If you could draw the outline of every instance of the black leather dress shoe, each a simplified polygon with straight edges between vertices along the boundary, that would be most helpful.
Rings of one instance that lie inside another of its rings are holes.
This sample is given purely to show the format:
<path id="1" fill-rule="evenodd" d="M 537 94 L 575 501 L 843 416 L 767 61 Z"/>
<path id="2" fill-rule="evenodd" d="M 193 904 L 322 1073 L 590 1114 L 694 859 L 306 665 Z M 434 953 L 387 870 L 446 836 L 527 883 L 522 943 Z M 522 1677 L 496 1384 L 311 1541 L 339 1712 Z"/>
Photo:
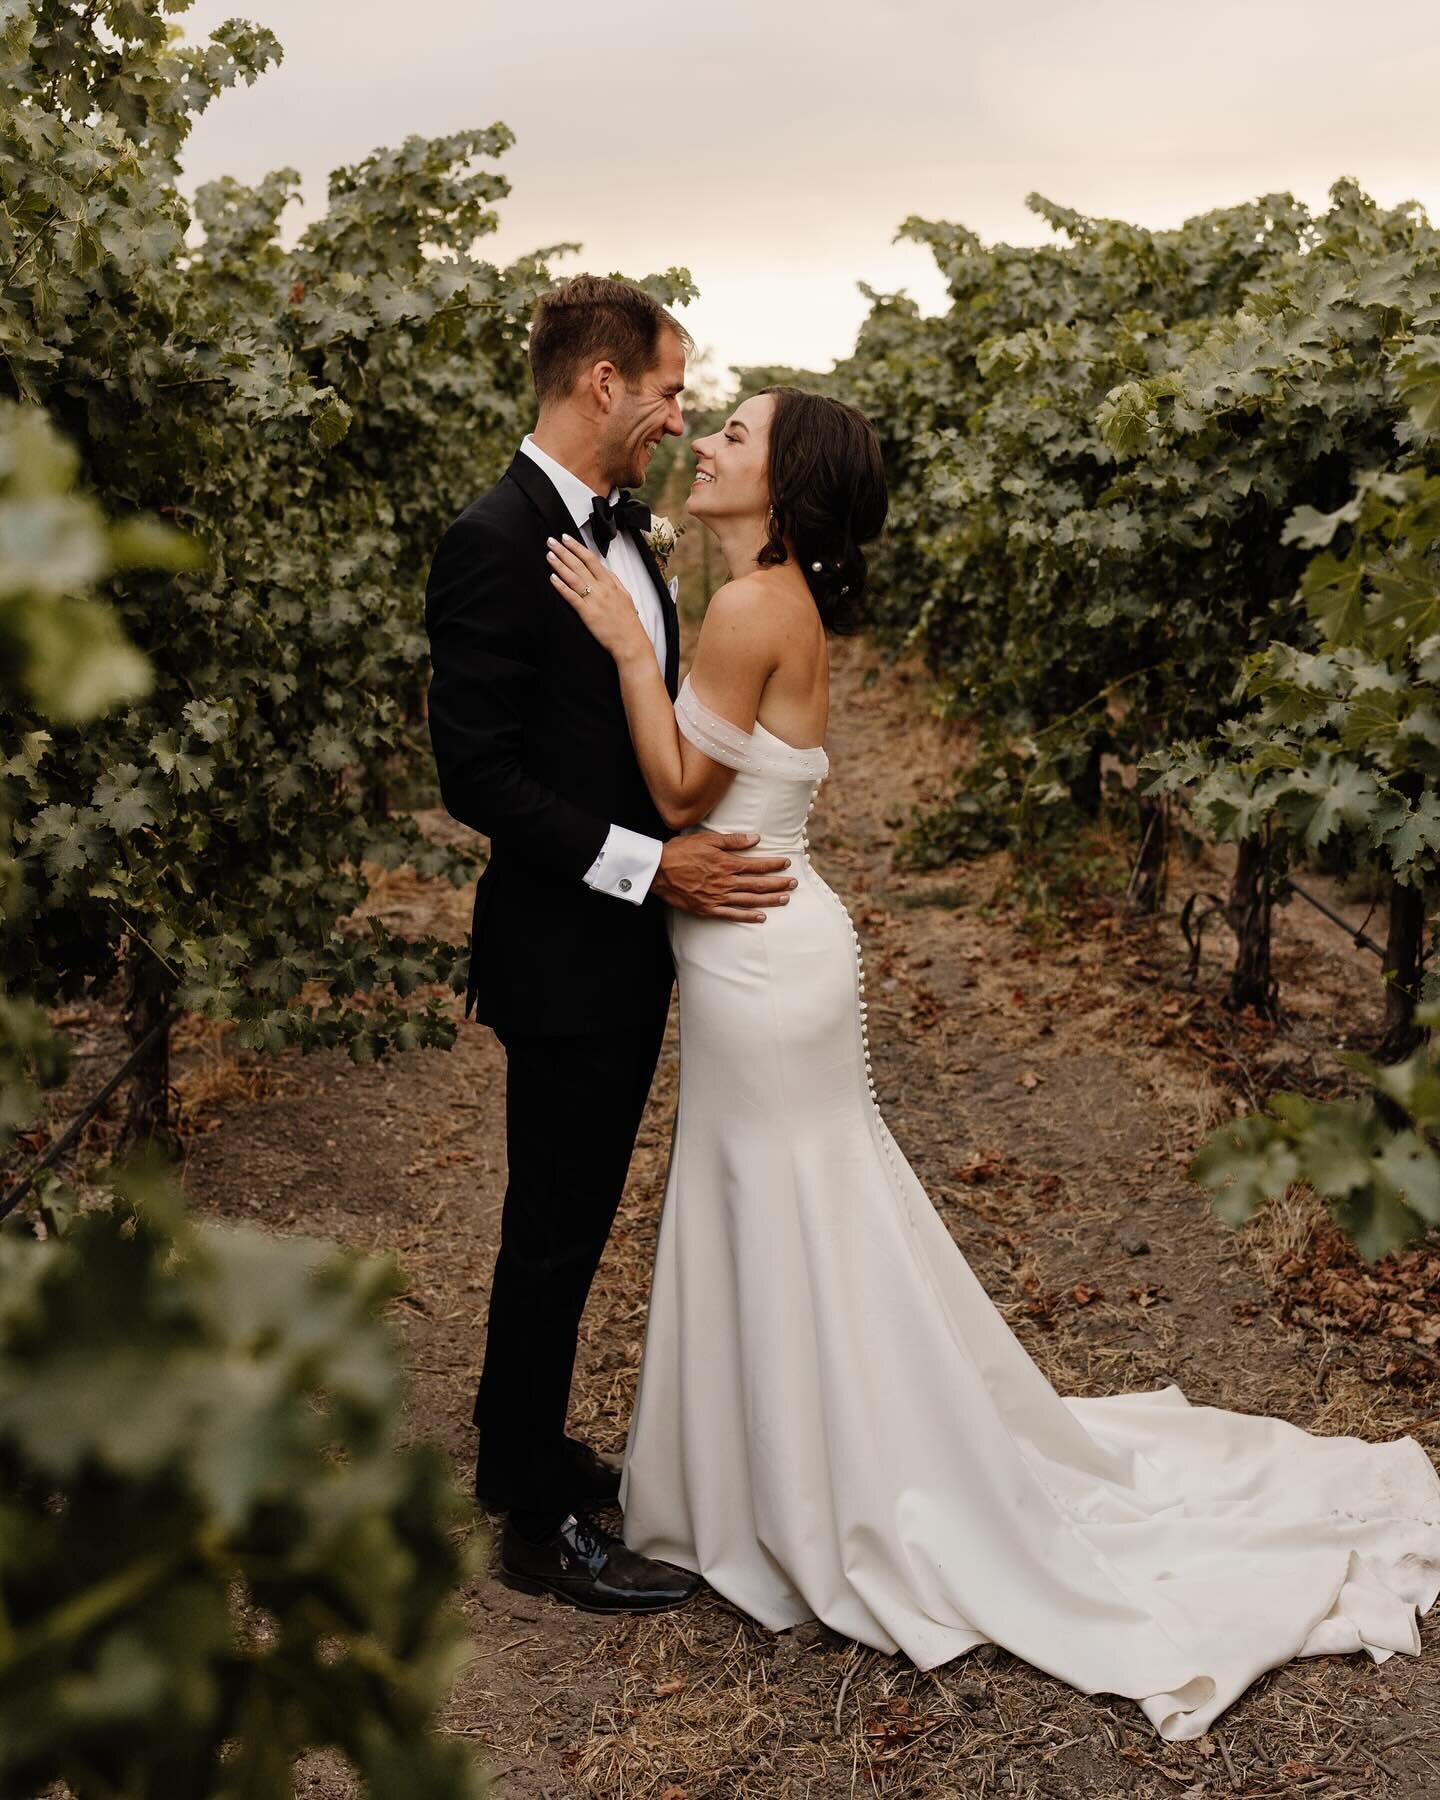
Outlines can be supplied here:
<path id="1" fill-rule="evenodd" d="M 618 1500 L 623 1459 L 619 1454 L 596 1452 L 579 1440 L 567 1437 L 565 1443 L 568 1462 L 565 1493 L 558 1498 L 561 1504 L 580 1508 L 614 1503 Z M 498 1512 L 509 1510 L 513 1498 L 504 1487 L 481 1475 L 477 1465 L 475 1491 L 478 1504 L 487 1511 Z"/>
<path id="2" fill-rule="evenodd" d="M 585 1515 L 571 1513 L 548 1539 L 532 1543 L 508 1523 L 501 1541 L 499 1579 L 507 1586 L 528 1593 L 548 1592 L 573 1605 L 595 1613 L 658 1612 L 678 1608 L 692 1600 L 703 1584 L 697 1575 L 673 1565 L 641 1556 Z"/>

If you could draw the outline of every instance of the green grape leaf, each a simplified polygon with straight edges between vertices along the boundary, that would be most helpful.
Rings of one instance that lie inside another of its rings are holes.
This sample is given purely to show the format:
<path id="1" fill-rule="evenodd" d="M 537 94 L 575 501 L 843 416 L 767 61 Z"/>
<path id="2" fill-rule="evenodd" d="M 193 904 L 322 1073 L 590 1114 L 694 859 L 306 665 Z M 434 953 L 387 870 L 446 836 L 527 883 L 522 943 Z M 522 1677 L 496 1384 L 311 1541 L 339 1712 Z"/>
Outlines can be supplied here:
<path id="1" fill-rule="evenodd" d="M 29 604 L 19 618 L 9 609 L 14 628 L 21 641 L 19 679 L 37 710 L 61 724 L 83 723 L 125 701 L 142 697 L 150 691 L 154 677 L 148 659 L 126 640 L 111 610 L 95 602 L 59 596 L 43 605 Z M 19 575 L 12 561 L 5 573 L 19 580 Z"/>
<path id="2" fill-rule="evenodd" d="M 1188 1177 L 1211 1191 L 1215 1211 L 1232 1226 L 1246 1222 L 1264 1201 L 1282 1197 L 1298 1176 L 1298 1161 L 1277 1124 L 1256 1114 L 1219 1127 L 1207 1137 L 1187 1170 Z"/>
<path id="3" fill-rule="evenodd" d="M 45 806 L 35 816 L 30 825 L 30 843 L 43 852 L 45 864 L 52 874 L 59 875 L 84 868 L 97 858 L 103 839 L 98 830 L 100 816 L 92 807 L 76 808 L 73 804 L 64 803 Z"/>
<path id="4" fill-rule="evenodd" d="M 1331 1199 L 1343 1198 L 1367 1187 L 1374 1175 L 1370 1136 L 1373 1111 L 1366 1102 L 1339 1101 L 1316 1106 L 1297 1145 L 1303 1178 L 1320 1194 Z"/>
<path id="5" fill-rule="evenodd" d="M 1433 1147 L 1414 1130 L 1403 1130 L 1390 1136 L 1374 1160 L 1376 1173 L 1404 1203 L 1432 1226 L 1440 1226 L 1440 1158 Z"/>
<path id="6" fill-rule="evenodd" d="M 1331 1202 L 1331 1214 L 1366 1262 L 1372 1264 L 1384 1256 L 1402 1248 L 1423 1232 L 1423 1222 L 1382 1182 L 1377 1180 L 1367 1191 Z"/>
<path id="7" fill-rule="evenodd" d="M 1349 760 L 1323 755 L 1313 764 L 1296 769 L 1289 775 L 1281 806 L 1301 833 L 1305 844 L 1314 849 L 1343 828 L 1362 828 L 1379 800 L 1380 788 L 1372 772 Z"/>
<path id="8" fill-rule="evenodd" d="M 1364 1067 L 1377 1089 L 1402 1108 L 1419 1125 L 1428 1127 L 1440 1122 L 1440 1077 L 1432 1066 L 1427 1045 L 1421 1045 L 1399 1063 L 1377 1066 L 1366 1060 Z"/>
<path id="9" fill-rule="evenodd" d="M 182 715 L 191 731 L 205 743 L 212 744 L 222 741 L 230 731 L 230 715 L 224 706 L 201 700 L 193 700 L 186 703 L 182 710 Z"/>
<path id="10" fill-rule="evenodd" d="M 1416 436 L 1421 442 L 1428 442 L 1440 433 L 1440 336 L 1430 335 L 1418 339 L 1404 352 L 1396 358 L 1393 367 L 1400 396 L 1407 407 Z"/>
<path id="11" fill-rule="evenodd" d="M 27 56 L 39 21 L 32 0 L 0 0 L 0 41 L 10 62 L 18 64 Z"/>
<path id="12" fill-rule="evenodd" d="M 1117 457 L 1130 458 L 1140 454 L 1146 443 L 1155 420 L 1144 385 L 1132 382 L 1111 389 L 1096 415 L 1096 427 L 1103 441 Z"/>
<path id="13" fill-rule="evenodd" d="M 1363 271 L 1349 297 L 1352 304 L 1359 307 L 1399 307 L 1411 302 L 1414 271 L 1414 259 L 1412 254 L 1402 251 L 1377 261 Z"/>
<path id="14" fill-rule="evenodd" d="M 106 825 L 120 836 L 157 823 L 156 797 L 147 780 L 135 764 L 125 763 L 117 766 L 99 779 L 92 797 L 92 804 Z"/>
<path id="15" fill-rule="evenodd" d="M 332 387 L 321 391 L 316 397 L 318 403 L 311 415 L 310 424 L 311 433 L 316 442 L 325 449 L 332 448 L 346 436 L 353 421 L 353 411 Z"/>
<path id="16" fill-rule="evenodd" d="M 1280 540 L 1282 544 L 1294 543 L 1305 549 L 1327 548 L 1340 525 L 1354 523 L 1360 514 L 1362 501 L 1357 497 L 1330 514 L 1322 514 L 1308 505 L 1299 506 L 1289 516 L 1283 528 Z"/>
<path id="17" fill-rule="evenodd" d="M 1332 644 L 1344 644 L 1356 641 L 1363 627 L 1365 612 L 1365 571 L 1363 560 L 1352 554 L 1342 562 L 1326 550 L 1310 560 L 1302 579 L 1301 590 L 1310 613 Z"/>
<path id="18" fill-rule="evenodd" d="M 1379 839 L 1396 870 L 1404 869 L 1421 856 L 1431 856 L 1440 851 L 1440 795 L 1428 787 L 1414 803 L 1404 810 L 1395 822 L 1387 825 Z"/>

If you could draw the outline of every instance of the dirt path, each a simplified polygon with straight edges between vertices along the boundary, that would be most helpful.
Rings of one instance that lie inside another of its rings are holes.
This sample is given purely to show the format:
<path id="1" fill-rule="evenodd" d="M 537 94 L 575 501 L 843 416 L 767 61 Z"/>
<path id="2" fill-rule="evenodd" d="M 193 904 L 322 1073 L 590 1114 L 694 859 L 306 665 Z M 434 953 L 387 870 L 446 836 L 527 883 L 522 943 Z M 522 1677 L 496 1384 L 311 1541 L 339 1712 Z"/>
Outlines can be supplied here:
<path id="1" fill-rule="evenodd" d="M 1363 1019 L 1356 983 L 1373 978 L 1341 936 L 1284 916 L 1277 959 L 1294 1014 L 1281 1033 L 1224 1016 L 1217 951 L 1191 990 L 1174 926 L 1134 928 L 1110 906 L 1080 901 L 1054 941 L 1036 940 L 1001 894 L 998 862 L 932 875 L 896 875 L 890 854 L 915 801 L 943 792 L 957 749 L 931 717 L 925 680 L 852 644 L 836 648 L 830 778 L 811 824 L 812 853 L 864 936 L 877 1078 L 886 1119 L 987 1290 L 1062 1393 L 1180 1385 L 1192 1401 L 1280 1414 L 1309 1429 L 1440 1442 L 1440 1398 L 1430 1326 L 1440 1336 L 1440 1257 L 1409 1256 L 1377 1280 L 1336 1247 L 1314 1209 L 1292 1204 L 1238 1237 L 1215 1221 L 1181 1175 L 1199 1132 L 1256 1082 L 1325 1075 L 1336 1017 Z M 445 1723 L 483 1753 L 507 1799 L 834 1800 L 854 1794 L 944 1796 L 1420 1795 L 1440 1791 L 1440 1614 L 1424 1621 L 1422 1657 L 1310 1659 L 1266 1676 L 1198 1743 L 1164 1747 L 1132 1703 L 1080 1695 L 989 1645 L 928 1676 L 814 1626 L 773 1637 L 709 1594 L 680 1615 L 619 1624 L 513 1594 L 486 1575 L 463 1596 L 475 1654 L 457 1681 Z M 441 1443 L 467 1487 L 474 1441 L 469 1421 L 504 1183 L 503 1060 L 489 1032 L 468 1023 L 453 1052 L 415 1052 L 384 1067 L 355 1068 L 342 1055 L 237 1060 L 210 1027 L 187 1026 L 176 1063 L 193 1126 L 185 1180 L 200 1212 L 396 1253 L 409 1280 L 395 1313 L 411 1375 L 410 1431 Z M 586 1319 L 571 1422 L 597 1447 L 622 1447 L 639 1357 L 675 1086 L 674 1018 L 623 1203 Z M 371 909 L 399 927 L 466 930 L 470 896 L 397 873 L 377 879 Z M 319 1757 L 302 1770 L 297 1792 L 325 1800 L 352 1793 L 344 1774 Z M 1179 894 L 1219 879 L 1203 868 L 1179 872 Z M 96 1012 L 96 1059 L 110 1036 Z"/>

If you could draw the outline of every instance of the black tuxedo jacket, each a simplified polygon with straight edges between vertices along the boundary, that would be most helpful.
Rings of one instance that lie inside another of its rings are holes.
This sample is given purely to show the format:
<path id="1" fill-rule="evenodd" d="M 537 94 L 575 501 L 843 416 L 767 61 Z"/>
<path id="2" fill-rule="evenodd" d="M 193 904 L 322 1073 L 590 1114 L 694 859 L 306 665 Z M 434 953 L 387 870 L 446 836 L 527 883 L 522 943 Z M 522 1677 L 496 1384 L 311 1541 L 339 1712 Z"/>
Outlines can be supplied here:
<path id="1" fill-rule="evenodd" d="M 498 484 L 468 507 L 445 532 L 433 558 L 424 601 L 433 668 L 427 704 L 442 801 L 451 815 L 489 837 L 492 853 L 476 887 L 466 1013 L 502 1031 L 565 1036 L 648 1022 L 667 1004 L 673 974 L 663 903 L 649 895 L 640 905 L 594 891 L 583 879 L 614 822 L 659 839 L 669 836 L 650 799 L 631 744 L 614 662 L 550 582 L 545 537 L 579 533 L 556 489 L 536 463 L 519 452 Z M 675 604 L 644 540 L 638 545 L 662 601 L 667 641 L 665 680 L 673 699 L 679 664 Z"/>

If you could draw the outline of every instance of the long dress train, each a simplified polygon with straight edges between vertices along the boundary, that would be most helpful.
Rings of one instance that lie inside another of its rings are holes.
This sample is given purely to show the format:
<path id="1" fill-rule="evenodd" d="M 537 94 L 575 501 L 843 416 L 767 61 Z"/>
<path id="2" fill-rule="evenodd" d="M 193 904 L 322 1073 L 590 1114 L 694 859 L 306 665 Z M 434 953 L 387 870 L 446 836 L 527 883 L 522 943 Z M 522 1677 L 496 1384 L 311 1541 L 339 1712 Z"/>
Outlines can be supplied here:
<path id="1" fill-rule="evenodd" d="M 841 1634 L 929 1669 L 989 1640 L 1081 1690 L 1132 1697 L 1165 1740 L 1197 1738 L 1263 1672 L 1297 1657 L 1364 1650 L 1376 1661 L 1421 1648 L 1417 1621 L 1440 1595 L 1440 1478 L 1419 1443 L 1312 1435 L 1280 1419 L 1190 1404 L 1177 1385 L 1100 1397 L 1063 1397 L 1050 1385 L 984 1291 L 896 1145 L 874 1103 L 858 937 L 841 902 L 810 864 L 804 824 L 829 763 L 822 748 L 794 748 L 758 725 L 748 735 L 703 706 L 687 681 L 675 706 L 681 730 L 737 777 L 704 824 L 719 831 L 759 831 L 762 851 L 790 854 L 799 883 L 787 905 L 753 926 L 670 913 L 680 1004 L 680 1089 L 639 1384 L 621 1482 L 628 1545 L 690 1569 L 762 1624 L 777 1631 L 816 1616 Z"/>

